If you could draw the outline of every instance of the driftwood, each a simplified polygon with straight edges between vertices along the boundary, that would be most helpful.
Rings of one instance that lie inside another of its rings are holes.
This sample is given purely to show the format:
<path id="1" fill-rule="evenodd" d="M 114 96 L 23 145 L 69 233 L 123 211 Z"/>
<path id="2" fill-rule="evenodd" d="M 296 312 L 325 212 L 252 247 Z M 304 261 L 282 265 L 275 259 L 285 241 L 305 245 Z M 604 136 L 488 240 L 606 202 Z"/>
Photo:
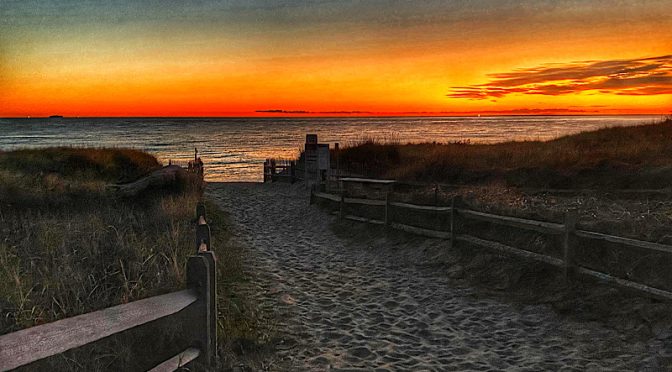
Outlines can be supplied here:
<path id="1" fill-rule="evenodd" d="M 111 185 L 110 189 L 114 190 L 118 193 L 124 196 L 134 196 L 139 194 L 145 190 L 150 188 L 161 187 L 175 184 L 180 176 L 186 177 L 186 170 L 178 165 L 168 165 L 151 173 L 148 175 L 130 183 Z"/>

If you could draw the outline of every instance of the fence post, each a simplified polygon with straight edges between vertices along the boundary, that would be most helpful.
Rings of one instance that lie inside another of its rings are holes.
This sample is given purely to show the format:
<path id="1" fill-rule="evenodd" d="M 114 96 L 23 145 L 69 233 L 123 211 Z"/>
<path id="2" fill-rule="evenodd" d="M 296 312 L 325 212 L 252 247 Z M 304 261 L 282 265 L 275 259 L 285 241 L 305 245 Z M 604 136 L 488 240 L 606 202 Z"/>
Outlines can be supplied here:
<path id="1" fill-rule="evenodd" d="M 575 235 L 577 219 L 577 210 L 569 210 L 565 213 L 564 226 L 563 253 L 563 259 L 564 263 L 563 270 L 563 278 L 566 282 L 569 278 L 569 276 L 574 267 L 574 250 L 576 243 L 576 237 Z"/>
<path id="2" fill-rule="evenodd" d="M 203 202 L 199 202 L 196 207 L 196 217 L 197 221 L 201 221 L 201 216 L 202 218 L 202 219 L 205 223 L 206 215 L 206 211 L 205 206 Z"/>
<path id="3" fill-rule="evenodd" d="M 275 159 L 271 159 L 270 162 L 270 181 L 273 182 L 275 181 L 276 165 L 276 161 Z"/>
<path id="4" fill-rule="evenodd" d="M 451 199 L 450 220 L 450 234 L 449 249 L 451 249 L 454 247 L 455 237 L 456 236 L 455 231 L 455 221 L 456 211 L 455 209 L 456 205 L 455 201 L 455 197 L 454 195 Z"/>
<path id="5" fill-rule="evenodd" d="M 263 167 L 263 182 L 265 183 L 267 182 L 268 164 L 268 160 L 267 158 L 264 162 Z"/>
<path id="6" fill-rule="evenodd" d="M 209 225 L 207 224 L 198 224 L 196 227 L 196 238 L 195 240 L 197 251 L 198 252 L 208 251 L 211 250 L 211 237 Z"/>
<path id="7" fill-rule="evenodd" d="M 336 176 L 339 177 L 340 177 L 340 147 L 338 141 L 336 144 L 335 142 L 335 146 L 336 164 Z"/>
<path id="8" fill-rule="evenodd" d="M 201 354 L 197 360 L 201 363 L 210 366 L 214 365 L 216 353 L 216 329 L 212 329 L 212 325 L 216 323 L 216 302 L 214 296 L 215 291 L 214 272 L 214 260 L 212 265 L 206 255 L 190 256 L 187 262 L 187 286 L 197 291 L 199 300 L 194 304 L 194 310 L 189 313 L 189 324 L 195 344 L 200 350 Z"/>
<path id="9" fill-rule="evenodd" d="M 385 226 L 389 226 L 391 221 L 390 220 L 390 202 L 389 191 L 385 193 L 385 211 L 384 220 Z"/>
<path id="10" fill-rule="evenodd" d="M 296 163 L 295 161 L 291 161 L 290 164 L 290 171 L 291 179 L 290 183 L 292 184 L 295 183 L 296 177 Z"/>
<path id="11" fill-rule="evenodd" d="M 344 202 L 345 197 L 345 193 L 343 191 L 341 194 L 341 197 L 339 205 L 339 219 L 342 220 L 343 220 L 344 216 L 345 200 Z"/>
<path id="12" fill-rule="evenodd" d="M 216 268 L 214 252 L 210 251 L 205 252 L 200 252 L 199 255 L 205 258 L 208 265 L 208 278 L 209 282 L 208 287 L 209 292 L 206 299 L 207 315 L 207 319 L 209 347 L 212 352 L 209 361 L 210 365 L 214 365 L 217 352 L 217 302 L 216 295 L 217 291 Z"/>
<path id="13" fill-rule="evenodd" d="M 435 230 L 440 231 L 440 222 L 438 218 L 438 211 L 435 210 L 433 214 L 434 214 L 434 218 Z M 435 183 L 434 192 L 434 206 L 438 208 L 438 195 L 439 185 Z"/>

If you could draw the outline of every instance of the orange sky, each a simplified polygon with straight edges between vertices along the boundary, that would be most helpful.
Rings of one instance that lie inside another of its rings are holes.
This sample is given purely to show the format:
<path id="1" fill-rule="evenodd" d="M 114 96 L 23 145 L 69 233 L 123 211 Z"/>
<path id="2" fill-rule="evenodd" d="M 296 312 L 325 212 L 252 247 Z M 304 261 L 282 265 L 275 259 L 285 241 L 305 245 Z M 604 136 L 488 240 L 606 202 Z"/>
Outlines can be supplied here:
<path id="1" fill-rule="evenodd" d="M 490 1 L 362 2 L 321 2 L 311 6 L 294 0 L 275 3 L 248 1 L 179 1 L 115 2 L 113 6 L 79 1 L 45 1 L 0 2 L 0 117 L 61 115 L 70 116 L 213 116 L 381 114 L 569 113 L 580 114 L 631 113 L 672 113 L 672 5 L 669 1 L 569 2 L 533 1 L 516 3 Z"/>

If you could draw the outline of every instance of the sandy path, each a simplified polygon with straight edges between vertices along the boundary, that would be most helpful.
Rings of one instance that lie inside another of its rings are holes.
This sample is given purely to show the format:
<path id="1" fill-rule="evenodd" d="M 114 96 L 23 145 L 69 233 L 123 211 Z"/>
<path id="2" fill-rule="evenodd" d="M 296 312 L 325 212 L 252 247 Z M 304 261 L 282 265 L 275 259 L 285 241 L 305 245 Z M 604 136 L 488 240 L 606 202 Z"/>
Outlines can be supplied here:
<path id="1" fill-rule="evenodd" d="M 624 370 L 656 370 L 655 345 L 626 342 L 619 334 L 596 323 L 576 323 L 561 319 L 545 306 L 518 307 L 493 299 L 484 299 L 446 277 L 439 266 L 405 264 L 392 257 L 389 250 L 365 246 L 337 237 L 330 227 L 334 218 L 317 207 L 310 207 L 304 191 L 297 186 L 242 184 L 210 184 L 208 195 L 233 216 L 235 237 L 249 249 L 252 267 L 261 300 L 276 308 L 285 341 L 276 355 L 282 366 L 291 366 L 291 370 L 367 369 L 386 370 L 473 371 L 496 370 L 535 371 L 542 370 L 591 370 L 595 371 Z"/>

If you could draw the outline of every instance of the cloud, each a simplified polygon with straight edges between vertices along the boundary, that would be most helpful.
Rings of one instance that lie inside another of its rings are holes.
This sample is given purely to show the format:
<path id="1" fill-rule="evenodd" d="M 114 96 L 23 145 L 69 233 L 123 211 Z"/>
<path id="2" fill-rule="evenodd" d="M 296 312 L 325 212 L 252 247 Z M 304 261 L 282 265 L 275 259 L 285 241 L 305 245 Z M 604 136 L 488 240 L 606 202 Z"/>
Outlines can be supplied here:
<path id="1" fill-rule="evenodd" d="M 306 114 L 310 113 L 309 111 L 301 110 L 292 110 L 272 109 L 268 109 L 264 110 L 257 110 L 254 112 L 261 113 L 271 113 L 290 114 Z"/>
<path id="2" fill-rule="evenodd" d="M 490 81 L 484 84 L 453 87 L 447 96 L 453 98 L 463 98 L 477 100 L 499 98 L 513 94 L 525 94 L 554 96 L 589 91 L 593 91 L 607 94 L 641 96 L 646 95 L 672 94 L 672 55 L 666 55 L 657 57 L 623 60 L 589 61 L 547 64 L 532 68 L 518 69 L 511 72 L 489 74 Z"/>
<path id="3" fill-rule="evenodd" d="M 572 106 L 568 108 L 522 108 L 502 110 L 482 110 L 460 111 L 361 111 L 357 110 L 353 111 L 349 110 L 335 111 L 316 111 L 275 109 L 257 110 L 255 112 L 260 113 L 283 114 L 298 114 L 321 115 L 371 115 L 394 116 L 465 116 L 488 115 L 492 116 L 503 115 L 572 115 L 594 114 L 599 112 L 595 107 L 605 107 L 607 106 L 594 105 L 592 106 Z"/>

